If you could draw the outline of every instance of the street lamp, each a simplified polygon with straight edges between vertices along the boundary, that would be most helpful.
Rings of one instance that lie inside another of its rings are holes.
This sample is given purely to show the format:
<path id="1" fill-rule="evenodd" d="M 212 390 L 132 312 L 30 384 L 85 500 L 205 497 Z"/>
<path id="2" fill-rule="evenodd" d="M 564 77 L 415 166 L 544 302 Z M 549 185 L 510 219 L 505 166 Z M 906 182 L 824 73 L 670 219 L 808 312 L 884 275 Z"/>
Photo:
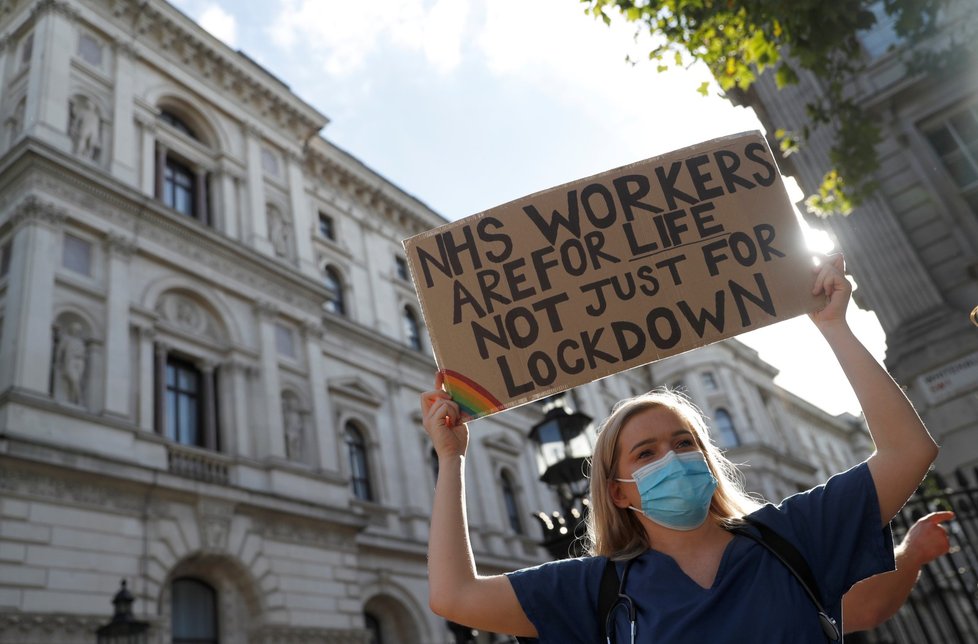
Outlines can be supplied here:
<path id="1" fill-rule="evenodd" d="M 97 644 L 146 644 L 149 623 L 133 619 L 132 606 L 135 598 L 127 588 L 126 580 L 122 579 L 121 586 L 112 601 L 115 609 L 111 622 L 97 629 Z"/>
<path id="2" fill-rule="evenodd" d="M 593 419 L 580 412 L 568 412 L 564 395 L 549 400 L 543 420 L 531 428 L 529 438 L 536 444 L 538 465 L 542 473 L 540 479 L 556 492 L 562 508 L 549 515 L 541 511 L 534 516 L 540 521 L 544 534 L 543 545 L 555 560 L 579 556 L 583 554 L 582 544 L 577 538 L 578 530 L 584 523 L 588 507 L 587 495 L 587 460 L 591 454 L 591 446 L 584 432 Z"/>

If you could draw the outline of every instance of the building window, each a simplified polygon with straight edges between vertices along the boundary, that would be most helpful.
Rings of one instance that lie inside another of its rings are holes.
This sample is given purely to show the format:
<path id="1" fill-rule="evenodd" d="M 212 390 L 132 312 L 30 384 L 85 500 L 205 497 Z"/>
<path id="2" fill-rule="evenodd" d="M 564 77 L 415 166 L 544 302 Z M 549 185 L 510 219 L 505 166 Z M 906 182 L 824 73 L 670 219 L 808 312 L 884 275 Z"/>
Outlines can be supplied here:
<path id="1" fill-rule="evenodd" d="M 158 433 L 179 444 L 198 447 L 216 451 L 220 449 L 217 427 L 219 402 L 217 397 L 218 369 L 200 365 L 184 357 L 168 353 L 165 345 L 156 345 L 156 364 L 155 422 Z"/>
<path id="2" fill-rule="evenodd" d="M 318 216 L 318 220 L 319 234 L 324 238 L 335 241 L 335 230 L 334 221 L 332 217 L 324 213 L 320 212 Z"/>
<path id="3" fill-rule="evenodd" d="M 702 373 L 702 381 L 705 388 L 709 391 L 716 391 L 718 387 L 716 379 L 713 373 L 709 371 Z"/>
<path id="4" fill-rule="evenodd" d="M 193 363 L 170 357 L 166 364 L 166 437 L 183 445 L 204 446 L 201 428 L 201 373 Z"/>
<path id="5" fill-rule="evenodd" d="M 217 609 L 217 593 L 211 586 L 197 579 L 191 578 L 178 578 L 171 584 L 172 614 L 171 627 L 173 644 L 218 644 Z"/>
<path id="6" fill-rule="evenodd" d="M 405 306 L 402 314 L 405 336 L 408 346 L 415 350 L 421 351 L 422 346 L 420 326 L 417 317 L 413 311 L 409 306 Z"/>
<path id="7" fill-rule="evenodd" d="M 180 213 L 191 217 L 195 217 L 195 177 L 193 171 L 186 165 L 168 155 L 165 160 L 164 165 L 163 190 L 162 200 L 164 204 Z"/>
<path id="8" fill-rule="evenodd" d="M 101 44 L 94 38 L 87 34 L 82 34 L 79 38 L 77 52 L 78 56 L 83 60 L 92 66 L 100 68 L 102 64 L 103 54 Z"/>
<path id="9" fill-rule="evenodd" d="M 276 323 L 275 328 L 276 345 L 278 353 L 292 358 L 296 357 L 294 337 L 292 330 L 284 325 Z"/>
<path id="10" fill-rule="evenodd" d="M 182 119 L 171 112 L 166 110 L 162 110 L 158 118 L 163 122 L 171 126 L 182 134 L 191 138 L 197 141 L 200 141 L 199 137 L 193 129 Z"/>
<path id="11" fill-rule="evenodd" d="M 366 501 L 373 501 L 374 499 L 371 487 L 367 456 L 367 448 L 362 432 L 352 423 L 347 423 L 345 430 L 345 440 L 347 445 L 354 496 L 358 499 Z"/>
<path id="12" fill-rule="evenodd" d="M 382 635 L 381 622 L 378 617 L 371 613 L 365 611 L 364 616 L 365 627 L 368 632 L 368 644 L 383 644 L 384 641 Z"/>
<path id="13" fill-rule="evenodd" d="M 410 278 L 408 266 L 406 259 L 400 256 L 395 256 L 395 262 L 396 276 L 400 279 L 406 281 L 410 281 Z"/>
<path id="14" fill-rule="evenodd" d="M 718 436 L 717 436 L 720 447 L 725 448 L 736 447 L 740 442 L 731 416 L 727 410 L 720 408 L 715 413 L 714 418 Z"/>
<path id="15" fill-rule="evenodd" d="M 967 107 L 942 119 L 924 132 L 928 140 L 941 159 L 946 169 L 974 214 L 978 216 L 978 104 Z"/>
<path id="16" fill-rule="evenodd" d="M 325 305 L 326 310 L 337 315 L 346 315 L 346 310 L 342 283 L 338 271 L 332 267 L 326 267 L 324 274 L 324 284 L 328 293 Z"/>
<path id="17" fill-rule="evenodd" d="M 213 160 L 202 155 L 192 154 L 198 158 L 188 159 L 169 150 L 166 140 L 185 137 L 198 142 L 197 146 L 204 143 L 195 130 L 177 115 L 164 109 L 160 112 L 159 120 L 178 133 L 177 138 L 165 128 L 160 128 L 156 152 L 156 197 L 167 206 L 186 216 L 192 217 L 206 225 L 210 225 L 208 181 L 208 174 L 203 168 Z M 183 145 L 184 154 L 191 154 L 189 146 Z"/>
<path id="18" fill-rule="evenodd" d="M 524 532 L 517 501 L 515 487 L 510 472 L 503 470 L 500 475 L 500 479 L 501 491 L 505 507 L 510 528 L 517 534 L 523 534 Z"/>
<path id="19" fill-rule="evenodd" d="M 66 268 L 74 272 L 87 276 L 91 276 L 92 250 L 92 246 L 90 242 L 84 240 L 69 234 L 65 234 L 63 240 L 63 250 L 62 265 Z"/>

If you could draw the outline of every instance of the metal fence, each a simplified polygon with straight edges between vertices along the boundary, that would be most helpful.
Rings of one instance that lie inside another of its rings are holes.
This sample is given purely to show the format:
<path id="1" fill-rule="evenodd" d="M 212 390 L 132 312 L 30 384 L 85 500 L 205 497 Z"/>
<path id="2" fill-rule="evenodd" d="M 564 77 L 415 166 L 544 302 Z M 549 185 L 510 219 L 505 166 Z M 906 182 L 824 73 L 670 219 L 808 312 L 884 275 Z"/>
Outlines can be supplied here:
<path id="1" fill-rule="evenodd" d="M 978 642 L 978 467 L 969 474 L 962 470 L 955 471 L 952 482 L 935 473 L 929 477 L 892 523 L 895 541 L 899 541 L 914 522 L 923 515 L 939 510 L 953 510 L 957 517 L 948 524 L 951 546 L 951 552 L 925 566 L 913 591 L 905 604 L 895 616 L 873 631 L 865 633 L 863 641 L 879 644 L 968 644 Z"/>

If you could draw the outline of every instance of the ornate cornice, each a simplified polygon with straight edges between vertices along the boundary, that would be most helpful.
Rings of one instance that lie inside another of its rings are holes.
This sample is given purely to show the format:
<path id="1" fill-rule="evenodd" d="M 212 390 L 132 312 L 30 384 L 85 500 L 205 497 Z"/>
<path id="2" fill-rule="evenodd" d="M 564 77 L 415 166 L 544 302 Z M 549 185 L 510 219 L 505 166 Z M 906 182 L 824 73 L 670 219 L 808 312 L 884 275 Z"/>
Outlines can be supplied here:
<path id="1" fill-rule="evenodd" d="M 68 217 L 67 213 L 62 209 L 33 195 L 29 195 L 16 206 L 10 218 L 10 223 L 14 231 L 25 225 L 40 224 L 56 229 L 63 225 Z"/>
<path id="2" fill-rule="evenodd" d="M 124 259 L 129 260 L 138 251 L 138 245 L 135 240 L 130 237 L 113 232 L 109 232 L 103 241 L 106 251 L 110 254 L 116 254 Z"/>
<path id="3" fill-rule="evenodd" d="M 57 13 L 62 15 L 72 21 L 77 21 L 80 17 L 80 12 L 68 2 L 64 0 L 41 0 L 34 5 L 31 11 L 30 19 L 35 20 L 48 13 Z"/>
<path id="4" fill-rule="evenodd" d="M 137 42 L 184 67 L 189 67 L 207 82 L 240 105 L 263 119 L 291 132 L 302 142 L 323 128 L 328 123 L 328 119 L 296 96 L 282 83 L 244 56 L 210 42 L 202 36 L 202 30 L 194 29 L 190 20 L 161 3 L 143 0 L 103 0 L 116 20 L 137 36 Z"/>

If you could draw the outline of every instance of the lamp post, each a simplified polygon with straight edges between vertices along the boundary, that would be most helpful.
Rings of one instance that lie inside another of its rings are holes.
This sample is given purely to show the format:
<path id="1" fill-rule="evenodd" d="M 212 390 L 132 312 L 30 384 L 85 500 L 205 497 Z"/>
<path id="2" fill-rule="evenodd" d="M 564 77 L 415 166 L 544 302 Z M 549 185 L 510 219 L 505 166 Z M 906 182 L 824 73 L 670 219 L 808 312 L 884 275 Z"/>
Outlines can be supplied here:
<path id="1" fill-rule="evenodd" d="M 97 630 L 97 644 L 146 644 L 149 622 L 135 620 L 131 608 L 135 598 L 127 588 L 126 580 L 123 579 L 119 590 L 113 599 L 114 613 L 111 621 Z"/>
<path id="2" fill-rule="evenodd" d="M 586 460 L 590 457 L 592 448 L 584 432 L 592 420 L 586 413 L 568 411 L 564 395 L 550 399 L 543 420 L 531 428 L 529 438 L 536 444 L 538 465 L 542 473 L 540 479 L 555 491 L 560 501 L 560 510 L 549 514 L 540 511 L 534 515 L 541 524 L 544 535 L 542 544 L 555 560 L 584 555 L 582 544 L 578 537 L 588 512 Z"/>

